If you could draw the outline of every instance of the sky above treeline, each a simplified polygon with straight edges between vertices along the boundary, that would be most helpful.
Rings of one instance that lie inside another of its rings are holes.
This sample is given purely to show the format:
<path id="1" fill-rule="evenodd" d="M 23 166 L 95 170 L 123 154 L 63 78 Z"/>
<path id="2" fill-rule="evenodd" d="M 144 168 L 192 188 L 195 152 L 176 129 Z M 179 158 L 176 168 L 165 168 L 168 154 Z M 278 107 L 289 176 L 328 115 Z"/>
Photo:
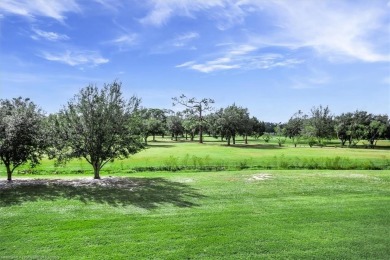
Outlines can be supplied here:
<path id="1" fill-rule="evenodd" d="M 148 107 L 172 109 L 172 97 L 184 94 L 191 97 L 215 99 L 215 108 L 225 107 L 234 103 L 249 109 L 251 115 L 263 121 L 276 122 L 286 122 L 298 109 L 308 113 L 313 106 L 328 105 L 334 114 L 363 110 L 377 114 L 390 114 L 390 0 L 380 0 L 175 0 L 0 0 L 0 99 L 22 96 L 30 98 L 48 113 L 55 113 L 83 87 L 92 84 L 99 86 L 117 80 L 122 82 L 124 97 L 135 95 L 141 98 L 143 106 Z"/>

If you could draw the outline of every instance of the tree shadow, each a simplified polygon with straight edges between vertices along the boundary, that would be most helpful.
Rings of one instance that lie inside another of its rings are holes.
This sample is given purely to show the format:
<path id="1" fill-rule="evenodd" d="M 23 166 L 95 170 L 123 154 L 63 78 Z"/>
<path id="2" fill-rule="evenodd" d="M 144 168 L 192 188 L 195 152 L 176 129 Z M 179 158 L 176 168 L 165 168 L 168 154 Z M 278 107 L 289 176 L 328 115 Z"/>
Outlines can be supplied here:
<path id="1" fill-rule="evenodd" d="M 251 149 L 262 149 L 266 150 L 275 149 L 279 149 L 283 148 L 277 145 L 267 144 L 258 144 L 254 145 L 248 144 L 237 144 L 229 146 L 233 148 Z"/>
<path id="2" fill-rule="evenodd" d="M 149 144 L 145 147 L 150 148 L 172 148 L 176 146 L 173 144 L 166 145 L 162 144 Z"/>
<path id="3" fill-rule="evenodd" d="M 12 183 L 0 182 L 0 207 L 4 207 L 23 204 L 25 202 L 32 202 L 42 200 L 54 201 L 60 199 L 78 200 L 86 204 L 91 203 L 105 204 L 114 207 L 131 205 L 146 209 L 154 209 L 163 204 L 171 204 L 178 207 L 191 207 L 200 206 L 195 201 L 206 196 L 197 193 L 197 190 L 184 183 L 170 181 L 163 178 L 105 178 L 100 180 L 83 179 L 73 180 L 50 180 L 46 179 L 28 180 L 16 180 Z"/>

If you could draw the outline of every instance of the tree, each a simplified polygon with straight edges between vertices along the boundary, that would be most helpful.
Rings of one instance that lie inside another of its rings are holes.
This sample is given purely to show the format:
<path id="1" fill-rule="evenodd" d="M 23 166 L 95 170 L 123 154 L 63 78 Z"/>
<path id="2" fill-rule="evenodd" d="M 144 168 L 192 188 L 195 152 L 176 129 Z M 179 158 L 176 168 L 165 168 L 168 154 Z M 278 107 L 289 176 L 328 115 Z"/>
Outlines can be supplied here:
<path id="1" fill-rule="evenodd" d="M 260 122 L 256 117 L 252 117 L 253 126 L 253 130 L 252 132 L 255 138 L 257 139 L 264 134 L 265 130 L 265 124 L 264 122 Z"/>
<path id="2" fill-rule="evenodd" d="M 323 140 L 331 138 L 334 134 L 333 117 L 328 107 L 322 107 L 321 105 L 318 107 L 313 107 L 311 110 L 311 117 L 309 121 L 310 125 L 312 126 L 314 131 L 314 135 L 317 139 L 318 143 L 321 145 L 323 144 Z"/>
<path id="3" fill-rule="evenodd" d="M 307 118 L 307 116 L 303 114 L 304 113 L 300 110 L 297 112 L 290 118 L 285 127 L 286 134 L 288 138 L 292 139 L 292 141 L 295 147 L 296 147 L 300 140 L 302 136 L 302 132 L 304 128 L 304 123 Z"/>
<path id="4" fill-rule="evenodd" d="M 11 100 L 0 100 L 0 154 L 1 162 L 5 165 L 7 173 L 7 179 L 10 183 L 12 180 L 12 174 L 17 167 L 27 162 L 30 162 L 32 166 L 38 164 L 46 144 L 44 137 L 43 120 L 44 116 L 41 110 L 30 100 L 19 97 Z"/>
<path id="5" fill-rule="evenodd" d="M 170 132 L 173 140 L 174 137 L 177 142 L 178 140 L 178 136 L 184 133 L 183 122 L 182 116 L 180 112 L 175 113 L 175 114 L 168 116 L 167 121 L 167 128 Z"/>
<path id="6" fill-rule="evenodd" d="M 352 135 L 353 117 L 353 113 L 343 113 L 340 115 L 335 117 L 335 131 L 339 140 L 340 140 L 341 144 L 343 147 L 348 140 L 350 145 L 351 145 L 352 140 Z"/>
<path id="7" fill-rule="evenodd" d="M 369 143 L 372 148 L 376 146 L 376 144 L 377 140 L 385 135 L 387 128 L 388 116 L 386 115 L 373 115 L 369 124 L 366 128 L 365 131 L 365 135 L 366 139 Z"/>
<path id="8" fill-rule="evenodd" d="M 203 143 L 203 136 L 204 116 L 205 112 L 213 110 L 212 109 L 211 105 L 212 103 L 213 105 L 214 101 L 213 99 L 205 98 L 198 100 L 195 98 L 187 98 L 183 93 L 180 97 L 176 97 L 172 98 L 174 106 L 178 104 L 182 105 L 187 108 L 183 111 L 187 114 L 191 114 L 196 121 L 198 122 L 199 132 L 199 143 Z"/>
<path id="9" fill-rule="evenodd" d="M 279 126 L 276 126 L 274 130 L 275 134 L 275 138 L 277 141 L 280 148 L 285 142 L 286 140 L 286 132 L 285 127 L 284 129 L 281 125 L 277 125 Z"/>
<path id="10" fill-rule="evenodd" d="M 139 122 L 137 112 L 140 100 L 133 96 L 127 101 L 122 97 L 121 88 L 121 83 L 114 81 L 113 83 L 104 85 L 103 89 L 99 90 L 96 86 L 90 85 L 84 88 L 57 114 L 54 129 L 54 134 L 58 134 L 58 137 L 63 139 L 53 145 L 61 143 L 57 150 L 61 150 L 61 156 L 56 158 L 64 161 L 73 158 L 83 157 L 86 161 L 92 165 L 95 179 L 100 179 L 100 171 L 105 164 L 117 158 L 126 158 L 130 155 L 140 151 L 143 147 L 140 135 L 137 133 L 138 123 Z"/>
<path id="11" fill-rule="evenodd" d="M 154 108 L 144 108 L 139 111 L 142 121 L 141 119 L 140 125 L 141 127 L 140 131 L 144 138 L 145 142 L 145 144 L 147 144 L 147 140 L 149 136 L 153 136 L 153 141 L 155 141 L 155 136 L 159 134 L 163 134 L 164 130 L 164 126 L 166 125 L 166 116 L 164 111 L 160 109 Z"/>
<path id="12" fill-rule="evenodd" d="M 234 104 L 222 110 L 221 117 L 217 121 L 218 127 L 221 134 L 227 140 L 227 144 L 230 145 L 232 140 L 235 145 L 235 138 L 237 134 L 244 134 L 246 130 L 244 126 L 249 120 L 249 114 L 246 108 L 239 107 Z"/>
<path id="13" fill-rule="evenodd" d="M 187 139 L 187 135 L 190 135 L 190 140 L 193 141 L 196 133 L 198 129 L 198 125 L 196 121 L 195 120 L 190 117 L 192 116 L 188 116 L 183 120 L 182 124 L 186 137 L 186 141 Z"/>

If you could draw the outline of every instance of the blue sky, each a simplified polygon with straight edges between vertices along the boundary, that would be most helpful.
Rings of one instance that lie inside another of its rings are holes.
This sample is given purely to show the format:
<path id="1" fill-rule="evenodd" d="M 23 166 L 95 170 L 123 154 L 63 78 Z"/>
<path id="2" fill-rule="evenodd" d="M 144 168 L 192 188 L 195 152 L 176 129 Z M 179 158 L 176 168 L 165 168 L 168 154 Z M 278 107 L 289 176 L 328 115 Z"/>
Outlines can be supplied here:
<path id="1" fill-rule="evenodd" d="M 134 94 L 141 98 L 144 107 L 172 108 L 170 99 L 183 93 L 191 97 L 216 99 L 215 108 L 224 107 L 234 103 L 248 108 L 252 115 L 264 121 L 281 122 L 287 121 L 292 114 L 301 109 L 308 113 L 313 106 L 328 105 L 333 113 L 351 112 L 358 109 L 377 114 L 390 114 L 390 2 L 386 0 L 263 0 L 103 0 L 0 0 L 0 98 L 29 97 L 49 113 L 56 112 L 83 87 L 91 83 L 99 86 L 117 79 L 122 82 L 124 95 L 128 97 Z"/>

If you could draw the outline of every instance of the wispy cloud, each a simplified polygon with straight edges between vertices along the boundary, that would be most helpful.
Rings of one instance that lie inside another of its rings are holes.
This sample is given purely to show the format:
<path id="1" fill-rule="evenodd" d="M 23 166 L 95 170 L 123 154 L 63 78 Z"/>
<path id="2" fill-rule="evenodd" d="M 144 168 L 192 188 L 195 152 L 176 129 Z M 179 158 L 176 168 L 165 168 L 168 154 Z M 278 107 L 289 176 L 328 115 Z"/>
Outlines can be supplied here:
<path id="1" fill-rule="evenodd" d="M 47 60 L 52 61 L 63 63 L 72 66 L 88 66 L 92 67 L 107 63 L 110 61 L 107 59 L 102 57 L 98 52 L 88 51 L 72 51 L 68 50 L 62 53 L 56 53 L 43 52 L 41 56 L 43 58 Z"/>
<path id="2" fill-rule="evenodd" d="M 172 45 L 176 47 L 181 47 L 185 46 L 190 42 L 195 39 L 199 38 L 199 34 L 196 32 L 187 32 L 189 33 L 185 33 L 178 36 L 172 41 Z"/>
<path id="3" fill-rule="evenodd" d="M 65 13 L 70 12 L 79 12 L 80 8 L 75 0 L 53 0 L 49 1 L 35 0 L 2 0 L 0 3 L 0 10 L 5 14 L 20 15 L 29 18 L 33 18 L 39 16 L 49 17 L 62 22 L 65 18 Z"/>
<path id="4" fill-rule="evenodd" d="M 67 35 L 63 34 L 57 34 L 59 33 L 45 31 L 34 28 L 32 29 L 34 33 L 35 34 L 31 35 L 31 38 L 35 40 L 44 39 L 50 41 L 54 41 L 68 40 L 70 39 Z"/>
<path id="5" fill-rule="evenodd" d="M 327 84 L 331 81 L 331 77 L 326 72 L 311 68 L 309 69 L 308 69 L 305 75 L 300 75 L 290 78 L 290 88 L 295 89 L 311 89 L 320 87 Z"/>
<path id="6" fill-rule="evenodd" d="M 196 50 L 197 48 L 193 43 L 193 41 L 199 38 L 201 38 L 200 37 L 199 33 L 195 32 L 187 32 L 175 36 L 173 38 L 161 43 L 156 46 L 152 47 L 151 53 L 154 54 L 165 54 L 174 52 L 178 50 Z"/>
<path id="7" fill-rule="evenodd" d="M 186 68 L 205 73 L 208 73 L 216 71 L 236 69 L 248 70 L 261 69 L 271 69 L 277 67 L 290 67 L 303 62 L 302 60 L 287 58 L 280 54 L 268 53 L 261 53 L 258 48 L 250 45 L 238 45 L 225 50 L 222 56 L 217 57 L 214 59 L 202 62 L 190 61 L 177 65 L 176 68 Z"/>
<path id="8" fill-rule="evenodd" d="M 347 5 L 342 1 L 298 1 L 293 5 L 283 1 L 271 1 L 273 3 L 267 6 L 269 11 L 275 14 L 275 20 L 280 24 L 280 30 L 278 36 L 271 39 L 271 44 L 289 44 L 297 48 L 308 47 L 315 49 L 321 55 L 335 61 L 343 60 L 350 58 L 368 62 L 381 62 L 390 60 L 390 55 L 387 47 L 390 42 L 388 34 L 382 32 L 388 32 L 389 20 L 386 20 L 386 13 L 381 5 L 373 4 L 354 5 L 351 9 L 351 5 Z"/>
<path id="9" fill-rule="evenodd" d="M 332 61 L 346 61 L 353 59 L 368 62 L 385 62 L 390 60 L 388 48 L 390 44 L 389 31 L 390 22 L 388 18 L 388 1 L 362 1 L 353 6 L 348 1 L 314 1 L 296 0 L 292 5 L 290 1 L 270 0 L 266 1 L 252 0 L 243 0 L 239 1 L 229 0 L 211 0 L 207 1 L 199 0 L 149 0 L 150 10 L 145 17 L 141 19 L 141 23 L 157 26 L 161 26 L 168 23 L 175 16 L 187 17 L 191 19 L 197 19 L 197 16 L 207 17 L 214 22 L 214 26 L 223 31 L 234 26 L 245 26 L 246 18 L 267 15 L 273 18 L 269 25 L 276 29 L 271 32 L 261 29 L 253 28 L 251 44 L 258 42 L 257 47 L 266 46 L 278 46 L 290 48 L 310 48 L 314 50 L 320 55 Z"/>
<path id="10" fill-rule="evenodd" d="M 103 43 L 106 44 L 113 45 L 118 47 L 120 51 L 125 51 L 129 49 L 131 47 L 137 44 L 138 44 L 138 34 L 134 33 L 125 33 L 112 40 Z"/>
<path id="11" fill-rule="evenodd" d="M 184 16 L 194 18 L 194 13 L 199 11 L 206 10 L 216 7 L 224 7 L 226 0 L 210 0 L 206 1 L 202 0 L 149 0 L 148 2 L 151 8 L 149 13 L 145 17 L 140 20 L 142 24 L 147 24 L 157 26 L 161 26 L 165 24 L 174 16 Z"/>

